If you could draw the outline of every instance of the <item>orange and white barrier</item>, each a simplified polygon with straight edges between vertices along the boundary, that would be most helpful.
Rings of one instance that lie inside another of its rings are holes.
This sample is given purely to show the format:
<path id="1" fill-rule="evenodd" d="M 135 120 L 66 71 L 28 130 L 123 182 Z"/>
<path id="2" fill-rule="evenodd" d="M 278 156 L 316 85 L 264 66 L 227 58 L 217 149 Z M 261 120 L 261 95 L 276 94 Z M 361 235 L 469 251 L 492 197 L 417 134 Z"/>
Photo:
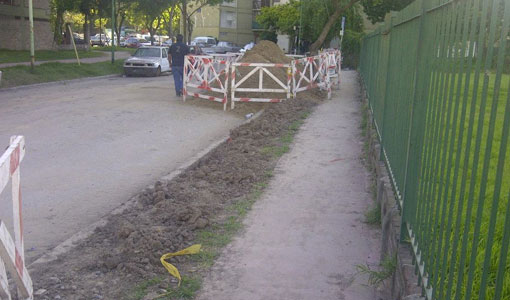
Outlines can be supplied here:
<path id="1" fill-rule="evenodd" d="M 223 103 L 224 110 L 226 110 L 228 91 L 229 67 L 232 61 L 225 59 L 224 60 L 216 59 L 211 56 L 205 56 L 187 55 L 185 59 L 183 75 L 183 88 L 182 93 L 184 102 L 187 95 L 195 97 Z M 200 93 L 204 91 L 209 91 L 208 95 Z M 190 88 L 197 89 L 191 92 Z M 215 95 L 212 93 L 218 93 L 221 95 Z"/>
<path id="2" fill-rule="evenodd" d="M 23 299 L 33 299 L 33 288 L 31 279 L 25 265 L 24 256 L 23 230 L 22 215 L 22 202 L 20 186 L 20 164 L 25 155 L 25 141 L 23 136 L 13 136 L 10 141 L 10 145 L 2 156 L 0 156 L 0 194 L 11 180 L 12 192 L 14 235 L 14 241 L 4 222 L 0 221 L 0 299 L 11 299 L 8 284 L 6 270 L 7 269 L 17 286 L 19 296 Z"/>
<path id="3" fill-rule="evenodd" d="M 232 79 L 231 88 L 231 108 L 234 109 L 236 102 L 281 102 L 291 97 L 291 79 L 292 77 L 291 64 L 254 63 L 242 63 L 236 62 L 231 64 L 231 75 Z M 284 93 L 286 98 L 262 98 L 240 97 L 236 97 L 237 92 L 260 93 Z M 286 70 L 287 76 L 287 80 L 285 83 L 281 80 L 274 74 L 273 74 L 269 68 L 280 68 Z M 251 67 L 252 69 L 245 75 L 240 78 L 236 78 L 236 67 Z M 240 87 L 251 77 L 255 77 L 258 84 L 257 88 Z M 269 76 L 279 88 L 270 88 L 264 87 L 264 75 Z M 240 79 L 237 82 L 236 79 Z"/>
<path id="4" fill-rule="evenodd" d="M 328 91 L 328 99 L 331 99 L 331 88 L 328 75 L 328 62 L 326 53 L 319 54 L 321 55 L 292 60 L 293 78 L 293 90 L 294 98 L 296 97 L 298 92 L 312 89 L 318 87 Z"/>

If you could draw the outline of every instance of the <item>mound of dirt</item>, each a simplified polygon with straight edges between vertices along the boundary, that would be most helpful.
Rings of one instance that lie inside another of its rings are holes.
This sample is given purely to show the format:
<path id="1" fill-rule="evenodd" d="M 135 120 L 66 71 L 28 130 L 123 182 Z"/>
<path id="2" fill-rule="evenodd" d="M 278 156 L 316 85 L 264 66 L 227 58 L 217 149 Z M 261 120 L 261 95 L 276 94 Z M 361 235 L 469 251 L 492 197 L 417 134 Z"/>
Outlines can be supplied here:
<path id="1" fill-rule="evenodd" d="M 259 182 L 263 182 L 276 165 L 278 158 L 263 150 L 281 145 L 281 139 L 291 131 L 291 124 L 302 118 L 305 113 L 310 112 L 319 101 L 315 95 L 302 93 L 298 99 L 268 106 L 260 117 L 231 131 L 229 139 L 171 181 L 158 181 L 152 187 L 144 189 L 136 197 L 136 203 L 122 213 L 110 216 L 106 225 L 97 229 L 93 235 L 78 243 L 75 248 L 51 262 L 36 265 L 31 268 L 35 291 L 39 291 L 38 299 L 134 299 L 136 285 L 156 277 L 165 279 L 153 287 L 156 294 L 164 293 L 166 288 L 176 285 L 159 261 L 162 254 L 179 250 L 194 244 L 196 235 L 200 230 L 224 222 L 229 213 L 227 207 L 249 196 Z M 194 263 L 192 257 L 180 256 L 172 259 L 172 263 L 176 265 L 183 275 L 195 274 L 200 267 Z"/>
<path id="2" fill-rule="evenodd" d="M 282 50 L 274 42 L 263 40 L 256 44 L 251 50 L 247 51 L 243 57 L 240 61 L 242 62 L 263 63 L 261 62 L 274 63 L 290 63 L 292 59 L 286 56 Z"/>

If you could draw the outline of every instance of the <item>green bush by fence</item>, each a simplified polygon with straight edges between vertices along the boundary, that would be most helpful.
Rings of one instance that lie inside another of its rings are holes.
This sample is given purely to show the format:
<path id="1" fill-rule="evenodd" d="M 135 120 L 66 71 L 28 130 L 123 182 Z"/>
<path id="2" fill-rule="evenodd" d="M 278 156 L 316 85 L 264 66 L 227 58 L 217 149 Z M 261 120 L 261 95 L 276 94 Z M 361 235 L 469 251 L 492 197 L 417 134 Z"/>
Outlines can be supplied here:
<path id="1" fill-rule="evenodd" d="M 508 138 L 510 129 L 510 65 L 510 0 L 417 0 L 400 12 L 393 14 L 387 23 L 363 39 L 361 53 L 360 71 L 367 93 L 382 148 L 382 152 L 401 206 L 403 236 L 411 241 L 422 286 L 428 299 L 510 299 L 510 274 L 505 274 L 510 268 L 508 256 L 510 236 L 510 155 Z"/>

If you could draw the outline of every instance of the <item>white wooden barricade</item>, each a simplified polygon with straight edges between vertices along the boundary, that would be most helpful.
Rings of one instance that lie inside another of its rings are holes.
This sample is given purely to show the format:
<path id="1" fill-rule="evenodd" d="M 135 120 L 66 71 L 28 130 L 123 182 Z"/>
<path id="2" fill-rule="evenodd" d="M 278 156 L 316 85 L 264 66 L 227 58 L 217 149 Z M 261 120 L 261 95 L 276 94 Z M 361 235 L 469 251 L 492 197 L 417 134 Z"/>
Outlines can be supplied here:
<path id="1" fill-rule="evenodd" d="M 185 58 L 183 76 L 183 88 L 182 93 L 184 102 L 187 95 L 195 97 L 223 103 L 224 110 L 226 110 L 228 91 L 229 67 L 231 63 L 230 60 L 222 60 L 216 59 L 212 56 L 205 56 L 187 55 Z M 199 91 L 203 91 L 222 93 L 221 97 L 202 94 Z M 190 88 L 198 89 L 198 91 L 190 91 Z"/>
<path id="2" fill-rule="evenodd" d="M 298 92 L 312 89 L 318 87 L 328 91 L 328 99 L 331 99 L 331 88 L 328 75 L 327 77 L 328 68 L 327 59 L 327 55 L 323 53 L 316 56 L 292 60 L 293 78 L 293 95 L 295 99 Z"/>
<path id="3" fill-rule="evenodd" d="M 231 64 L 232 83 L 231 84 L 231 109 L 235 108 L 235 102 L 281 102 L 286 99 L 290 99 L 291 91 L 291 79 L 292 75 L 291 68 L 292 68 L 291 64 L 254 63 L 241 63 L 237 62 Z M 285 99 L 281 98 L 258 98 L 236 97 L 236 92 L 246 92 L 269 93 L 282 93 L 286 95 Z M 258 71 L 258 87 L 254 88 L 242 88 L 240 87 L 244 82 L 257 73 Z M 286 69 L 287 77 L 287 83 L 283 82 L 267 68 L 279 68 Z M 236 67 L 252 67 L 253 69 L 236 82 Z M 281 88 L 265 88 L 263 80 L 265 73 Z"/>
<path id="4" fill-rule="evenodd" d="M 0 299 L 11 299 L 8 287 L 7 275 L 5 269 L 9 272 L 16 284 L 20 295 L 23 299 L 33 299 L 33 288 L 31 279 L 25 265 L 24 256 L 23 230 L 20 182 L 20 163 L 23 159 L 25 154 L 25 141 L 23 136 L 13 136 L 10 141 L 10 145 L 2 156 L 0 156 L 0 194 L 11 180 L 12 188 L 13 211 L 14 233 L 14 240 L 13 240 L 4 223 L 0 219 Z"/>

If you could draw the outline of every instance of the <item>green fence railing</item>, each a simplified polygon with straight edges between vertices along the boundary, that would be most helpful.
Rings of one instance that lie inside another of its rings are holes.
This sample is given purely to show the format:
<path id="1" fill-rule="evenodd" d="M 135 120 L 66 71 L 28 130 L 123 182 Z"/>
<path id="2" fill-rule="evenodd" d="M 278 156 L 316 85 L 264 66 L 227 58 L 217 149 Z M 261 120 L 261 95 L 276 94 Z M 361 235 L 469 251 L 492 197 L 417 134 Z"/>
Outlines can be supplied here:
<path id="1" fill-rule="evenodd" d="M 510 155 L 508 138 L 510 127 L 510 0 L 417 0 L 401 11 L 393 14 L 386 24 L 364 38 L 362 48 L 360 69 L 382 148 L 382 154 L 391 176 L 392 183 L 401 206 L 403 237 L 411 242 L 423 291 L 428 299 L 510 299 L 510 270 L 509 250 L 510 230 Z"/>

